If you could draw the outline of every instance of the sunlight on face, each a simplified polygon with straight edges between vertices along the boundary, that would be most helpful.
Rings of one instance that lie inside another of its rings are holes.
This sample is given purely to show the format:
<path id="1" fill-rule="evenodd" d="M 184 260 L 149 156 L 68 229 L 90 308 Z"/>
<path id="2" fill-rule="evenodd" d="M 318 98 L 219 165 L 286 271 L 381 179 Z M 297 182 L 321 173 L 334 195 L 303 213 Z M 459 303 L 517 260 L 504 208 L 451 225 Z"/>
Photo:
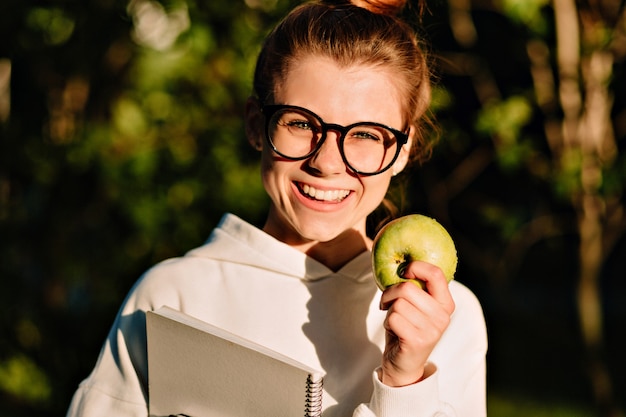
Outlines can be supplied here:
<path id="1" fill-rule="evenodd" d="M 268 146 L 264 146 L 262 174 L 264 185 L 273 202 L 265 230 L 281 240 L 294 245 L 310 242 L 328 242 L 347 233 L 364 241 L 366 217 L 380 204 L 386 193 L 393 172 L 399 172 L 406 162 L 409 147 L 405 145 L 398 160 L 391 169 L 378 175 L 361 178 L 350 171 L 343 161 L 339 151 L 336 132 L 329 131 L 326 141 L 315 155 L 303 161 L 289 161 L 275 154 Z M 402 131 L 406 122 L 402 118 L 403 111 L 392 74 L 379 67 L 360 66 L 340 67 L 329 58 L 309 57 L 297 62 L 276 90 L 276 104 L 286 104 L 304 107 L 316 113 L 326 122 L 347 125 L 358 122 L 378 122 Z"/>

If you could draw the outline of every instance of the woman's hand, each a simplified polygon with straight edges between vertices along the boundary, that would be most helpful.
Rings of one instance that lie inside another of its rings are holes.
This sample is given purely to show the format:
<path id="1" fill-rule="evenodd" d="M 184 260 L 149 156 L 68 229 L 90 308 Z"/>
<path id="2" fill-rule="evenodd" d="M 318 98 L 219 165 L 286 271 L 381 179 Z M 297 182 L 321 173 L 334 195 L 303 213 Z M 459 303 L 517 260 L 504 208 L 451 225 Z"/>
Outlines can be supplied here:
<path id="1" fill-rule="evenodd" d="M 387 331 L 386 346 L 383 356 L 380 379 L 385 385 L 397 387 L 416 383 L 424 377 L 424 369 L 429 356 L 449 324 L 455 306 L 444 275 L 438 267 L 424 262 L 415 261 L 409 264 L 404 274 L 405 278 L 418 278 L 425 282 L 426 290 L 421 289 L 413 283 L 407 282 L 394 285 L 383 292 L 381 299 L 381 308 L 388 310 L 384 326 Z"/>

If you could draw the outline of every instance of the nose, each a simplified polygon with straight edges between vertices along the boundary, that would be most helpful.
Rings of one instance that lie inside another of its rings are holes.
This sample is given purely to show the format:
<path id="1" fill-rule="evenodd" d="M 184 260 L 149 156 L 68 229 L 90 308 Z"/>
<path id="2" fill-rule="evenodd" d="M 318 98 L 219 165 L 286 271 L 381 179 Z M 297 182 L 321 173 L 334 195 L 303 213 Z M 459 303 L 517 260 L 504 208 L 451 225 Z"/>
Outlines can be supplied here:
<path id="1" fill-rule="evenodd" d="M 330 175 L 345 172 L 347 168 L 341 155 L 339 144 L 341 133 L 329 130 L 324 141 L 321 146 L 314 155 L 309 158 L 307 165 L 322 175 Z"/>

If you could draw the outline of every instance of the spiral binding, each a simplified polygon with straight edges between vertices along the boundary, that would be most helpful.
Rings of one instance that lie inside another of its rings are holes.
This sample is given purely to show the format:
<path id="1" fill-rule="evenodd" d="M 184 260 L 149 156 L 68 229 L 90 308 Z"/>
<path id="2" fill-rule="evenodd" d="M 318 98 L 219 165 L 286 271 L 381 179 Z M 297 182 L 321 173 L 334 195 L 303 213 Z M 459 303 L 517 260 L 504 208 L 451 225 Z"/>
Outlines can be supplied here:
<path id="1" fill-rule="evenodd" d="M 307 381 L 304 417 L 320 417 L 322 413 L 322 404 L 323 384 L 323 380 L 321 377 L 319 380 L 315 381 L 312 380 L 311 375 L 308 375 Z"/>

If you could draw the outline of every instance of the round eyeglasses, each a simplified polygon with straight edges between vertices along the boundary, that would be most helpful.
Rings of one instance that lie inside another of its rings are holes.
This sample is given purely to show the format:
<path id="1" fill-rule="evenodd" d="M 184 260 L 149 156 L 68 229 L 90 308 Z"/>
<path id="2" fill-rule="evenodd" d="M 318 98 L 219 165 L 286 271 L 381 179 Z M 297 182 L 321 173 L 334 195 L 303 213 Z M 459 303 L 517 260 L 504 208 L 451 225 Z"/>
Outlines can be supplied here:
<path id="1" fill-rule="evenodd" d="M 347 167 L 357 174 L 366 176 L 379 174 L 390 168 L 396 160 L 400 152 L 402 146 L 408 142 L 408 134 L 379 123 L 371 122 L 360 122 L 345 126 L 327 123 L 322 120 L 320 116 L 305 108 L 288 105 L 267 105 L 262 107 L 262 111 L 265 116 L 265 132 L 268 143 L 277 154 L 287 159 L 296 161 L 306 159 L 316 154 L 323 144 L 327 136 L 327 131 L 335 131 L 340 134 L 338 143 L 340 154 Z"/>

